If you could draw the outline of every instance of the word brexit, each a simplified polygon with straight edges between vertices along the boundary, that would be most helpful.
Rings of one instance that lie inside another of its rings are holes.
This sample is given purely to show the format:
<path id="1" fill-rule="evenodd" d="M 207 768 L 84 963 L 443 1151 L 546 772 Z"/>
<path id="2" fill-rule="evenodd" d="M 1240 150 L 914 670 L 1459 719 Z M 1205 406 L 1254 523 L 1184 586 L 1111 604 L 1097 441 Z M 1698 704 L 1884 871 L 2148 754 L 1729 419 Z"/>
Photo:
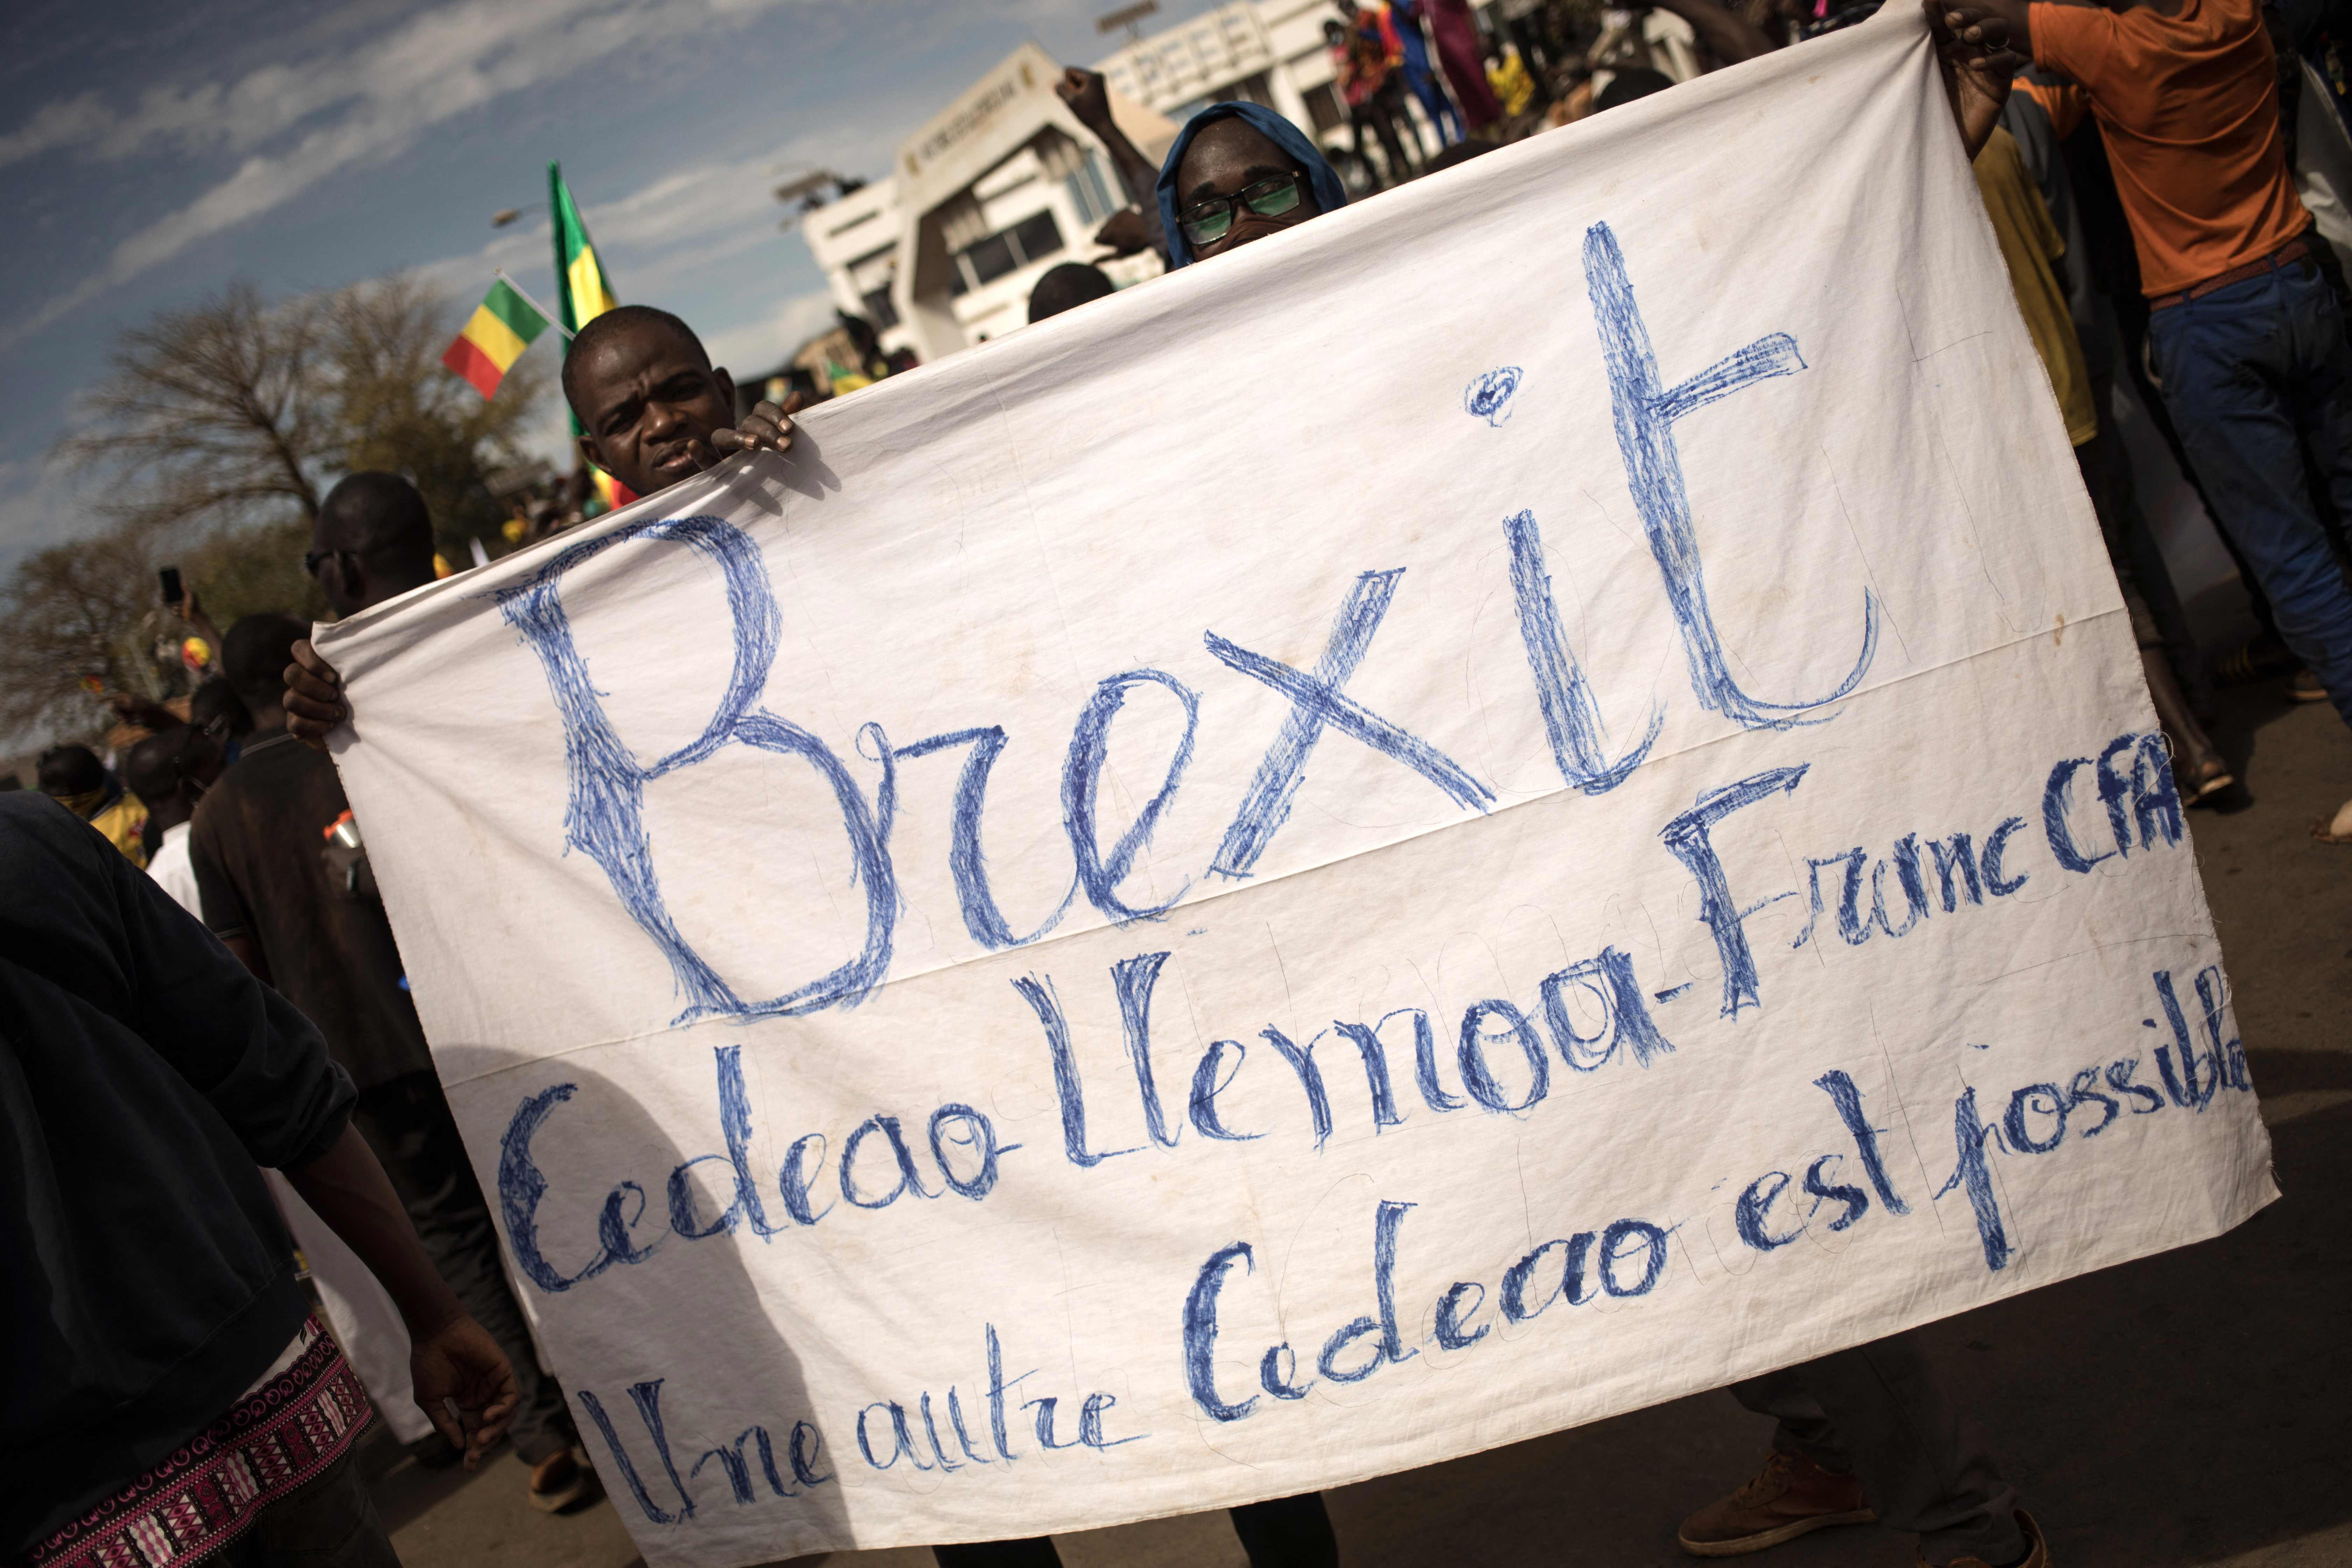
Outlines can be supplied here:
<path id="1" fill-rule="evenodd" d="M 566 841 L 602 868 L 615 896 L 667 961 L 685 1005 L 677 1019 L 788 1016 L 860 1002 L 887 974 L 899 902 L 890 845 L 898 765 L 952 750 L 964 753 L 950 807 L 949 866 L 966 931 L 986 952 L 1021 946 L 1049 934 L 1079 900 L 1118 923 L 1164 916 L 1193 884 L 1155 905 L 1131 904 L 1121 889 L 1183 783 L 1197 741 L 1201 693 L 1166 670 L 1137 668 L 1104 678 L 1080 710 L 1066 746 L 1059 802 L 1073 873 L 1058 906 L 1033 931 L 1016 932 L 995 897 L 981 847 L 992 769 L 1012 739 L 1002 725 L 982 725 L 894 744 L 877 722 L 860 728 L 857 750 L 881 770 L 870 802 L 843 758 L 820 737 L 762 705 L 783 619 L 755 542 L 723 518 L 700 516 L 645 521 L 568 548 L 522 583 L 498 591 L 499 610 L 539 657 L 564 731 L 569 784 Z M 645 786 L 704 762 L 730 743 L 799 759 L 831 788 L 866 902 L 863 948 L 838 966 L 765 997 L 741 995 L 681 933 L 666 905 L 644 819 Z M 1877 648 L 1878 602 L 1865 590 L 1859 650 L 1848 673 L 1823 696 L 1788 702 L 1748 692 L 1735 674 L 1707 591 L 1705 563 L 1685 489 L 1675 430 L 1685 416 L 1762 382 L 1807 369 L 1793 337 L 1769 333 L 1671 385 L 1664 380 L 1619 243 L 1607 224 L 1591 226 L 1582 259 L 1623 466 L 1699 706 L 1748 730 L 1826 722 L 1867 674 Z M 731 675 L 702 731 L 690 742 L 648 762 L 625 743 L 592 684 L 562 601 L 564 577 L 602 552 L 631 540 L 683 544 L 714 566 L 725 584 L 735 655 Z M 1345 594 L 1318 660 L 1304 670 L 1256 652 L 1211 626 L 1202 628 L 1202 647 L 1224 670 L 1280 693 L 1291 710 L 1263 753 L 1201 876 L 1248 879 L 1286 821 L 1317 748 L 1334 736 L 1369 748 L 1414 773 L 1465 811 L 1486 812 L 1497 800 L 1492 785 L 1402 722 L 1375 711 L 1347 690 L 1388 614 L 1404 567 L 1365 570 Z M 1600 703 L 1564 629 L 1534 512 L 1522 510 L 1502 523 L 1516 623 L 1549 750 L 1564 785 L 1594 795 L 1617 788 L 1644 762 L 1664 724 L 1664 705 L 1654 705 L 1641 738 L 1613 756 L 1606 745 Z M 1101 818 L 1111 721 L 1130 700 L 1172 702 L 1183 714 L 1183 733 L 1153 794 L 1116 834 Z M 1465 403 L 1475 416 L 1496 420 L 1518 374 L 1490 386 Z"/>

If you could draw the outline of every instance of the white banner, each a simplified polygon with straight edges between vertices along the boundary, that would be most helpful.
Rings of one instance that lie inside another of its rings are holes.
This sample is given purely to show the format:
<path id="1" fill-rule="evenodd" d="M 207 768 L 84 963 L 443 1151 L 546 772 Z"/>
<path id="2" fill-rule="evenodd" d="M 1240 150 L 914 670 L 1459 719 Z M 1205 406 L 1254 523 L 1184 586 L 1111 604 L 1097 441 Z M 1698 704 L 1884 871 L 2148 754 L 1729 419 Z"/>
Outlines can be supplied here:
<path id="1" fill-rule="evenodd" d="M 1440 1460 L 1687 1394 L 2228 1228 L 2274 1195 L 2218 950 L 2116 587 L 1913 14 L 1882 20 L 1544 136 L 814 411 L 789 458 L 739 459 L 586 528 L 323 632 L 359 715 L 340 755 L 448 1093 L 590 1447 L 648 1562 L 724 1566 L 827 1549 L 1031 1535 L 1286 1495 Z"/>

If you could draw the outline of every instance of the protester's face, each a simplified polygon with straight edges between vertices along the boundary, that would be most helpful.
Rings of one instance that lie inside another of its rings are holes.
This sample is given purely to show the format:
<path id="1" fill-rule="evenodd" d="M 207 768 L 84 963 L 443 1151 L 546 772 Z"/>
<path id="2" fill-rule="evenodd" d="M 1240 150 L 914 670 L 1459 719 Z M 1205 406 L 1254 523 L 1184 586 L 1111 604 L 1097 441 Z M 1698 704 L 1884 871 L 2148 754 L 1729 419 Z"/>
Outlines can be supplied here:
<path id="1" fill-rule="evenodd" d="M 1321 215 L 1309 181 L 1278 145 L 1240 119 L 1229 118 L 1212 122 L 1192 141 L 1180 165 L 1176 183 L 1180 220 L 1186 210 L 1211 198 L 1234 197 L 1265 182 L 1293 177 L 1297 184 L 1297 205 L 1273 216 L 1259 214 L 1244 203 L 1235 204 L 1231 228 L 1212 241 L 1190 241 L 1196 257 L 1205 258 L 1263 237 Z"/>
<path id="2" fill-rule="evenodd" d="M 617 334 L 595 346 L 573 370 L 583 455 L 640 496 L 649 495 L 713 465 L 719 458 L 710 442 L 713 432 L 734 425 L 734 386 L 724 371 L 707 368 L 691 345 L 668 331 L 651 326 Z"/>
<path id="3" fill-rule="evenodd" d="M 340 619 L 367 606 L 363 586 L 352 581 L 358 564 L 352 556 L 336 543 L 336 529 L 331 516 L 323 512 L 315 524 L 310 551 L 304 560 L 332 611 Z"/>

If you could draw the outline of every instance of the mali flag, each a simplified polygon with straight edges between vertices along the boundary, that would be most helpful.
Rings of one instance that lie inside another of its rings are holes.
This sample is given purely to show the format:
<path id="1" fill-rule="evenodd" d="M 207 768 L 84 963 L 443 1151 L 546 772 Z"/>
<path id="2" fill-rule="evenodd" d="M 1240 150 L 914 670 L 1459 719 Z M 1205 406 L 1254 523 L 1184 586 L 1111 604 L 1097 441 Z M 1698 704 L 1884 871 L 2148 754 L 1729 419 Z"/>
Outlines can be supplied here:
<path id="1" fill-rule="evenodd" d="M 494 396 L 505 374 L 548 324 L 547 318 L 501 277 L 442 356 L 442 364 L 471 384 L 487 400 Z"/>
<path id="2" fill-rule="evenodd" d="M 551 161 L 549 166 L 550 199 L 559 310 L 566 333 L 575 334 L 583 326 L 617 304 L 578 208 L 560 172 L 560 163 Z M 591 468 L 597 492 L 608 509 L 617 510 L 637 499 L 635 494 L 605 472 Z M 575 438 L 582 431 L 575 416 L 571 423 Z"/>

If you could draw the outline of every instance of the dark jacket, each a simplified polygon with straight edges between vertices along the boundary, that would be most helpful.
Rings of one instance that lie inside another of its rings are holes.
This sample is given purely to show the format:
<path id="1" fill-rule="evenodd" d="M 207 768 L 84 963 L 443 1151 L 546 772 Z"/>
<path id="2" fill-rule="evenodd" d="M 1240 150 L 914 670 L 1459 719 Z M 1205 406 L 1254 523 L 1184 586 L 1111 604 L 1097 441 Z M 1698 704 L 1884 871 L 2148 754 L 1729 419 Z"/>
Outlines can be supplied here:
<path id="1" fill-rule="evenodd" d="M 5 1371 L 0 1373 L 0 1558 L 14 1554 L 125 1485 L 221 1415 L 289 1343 L 309 1310 L 294 1274 L 289 1239 L 257 1167 L 297 1167 L 327 1152 L 345 1127 L 355 1093 L 312 1026 L 104 839 L 54 802 L 30 791 L 0 795 L 0 1330 L 5 1332 Z"/>

